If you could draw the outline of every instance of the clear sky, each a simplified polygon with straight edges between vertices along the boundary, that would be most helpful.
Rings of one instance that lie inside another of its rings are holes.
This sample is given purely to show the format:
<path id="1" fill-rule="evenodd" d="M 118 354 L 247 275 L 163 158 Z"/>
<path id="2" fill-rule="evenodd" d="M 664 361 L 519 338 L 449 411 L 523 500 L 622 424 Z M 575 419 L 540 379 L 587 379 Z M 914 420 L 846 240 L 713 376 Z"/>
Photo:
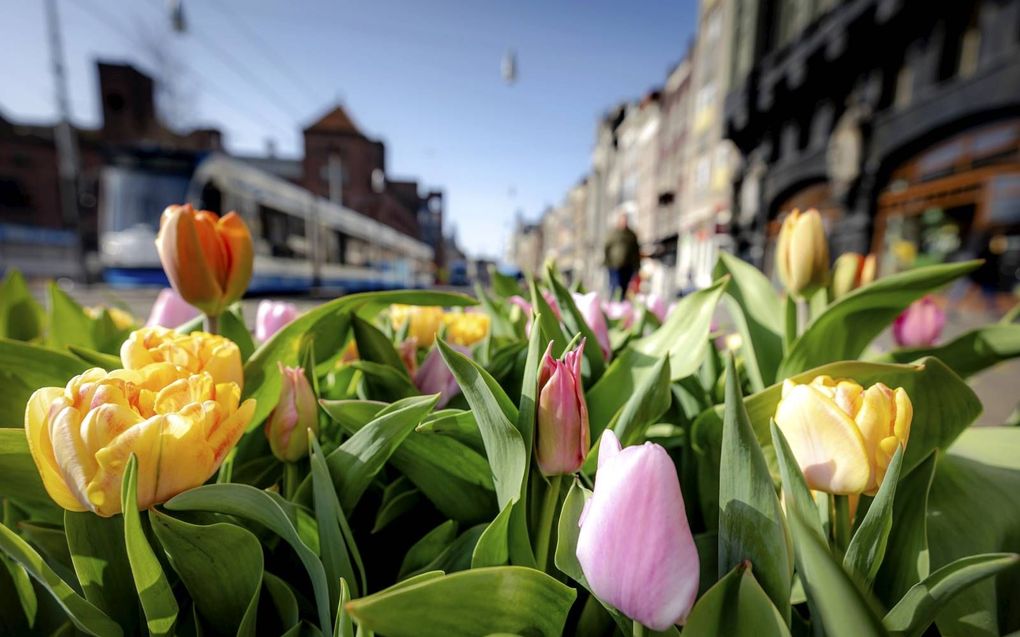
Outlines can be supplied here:
<path id="1" fill-rule="evenodd" d="M 57 0 L 63 29 L 74 121 L 98 126 L 99 114 L 94 59 L 126 61 L 167 79 L 173 98 L 160 103 L 171 122 L 184 126 L 213 125 L 223 130 L 229 151 L 262 152 L 271 138 L 281 155 L 301 155 L 300 130 L 339 99 L 366 134 L 387 141 L 387 172 L 394 177 L 416 177 L 424 184 L 446 190 L 448 217 L 456 225 L 462 245 L 471 253 L 502 257 L 515 211 L 534 219 L 546 205 L 557 203 L 588 168 L 598 115 L 623 99 L 633 99 L 664 81 L 669 68 L 683 56 L 696 24 L 697 0 L 647 0 L 639 3 L 602 0 L 383 0 L 356 2 L 336 0 L 183 0 L 189 32 L 172 34 L 164 0 Z M 42 0 L 0 0 L 0 42 L 4 43 L 0 64 L 0 111 L 9 119 L 51 121 L 55 112 Z M 508 49 L 517 51 L 519 77 L 511 87 L 501 81 L 500 60 Z"/>

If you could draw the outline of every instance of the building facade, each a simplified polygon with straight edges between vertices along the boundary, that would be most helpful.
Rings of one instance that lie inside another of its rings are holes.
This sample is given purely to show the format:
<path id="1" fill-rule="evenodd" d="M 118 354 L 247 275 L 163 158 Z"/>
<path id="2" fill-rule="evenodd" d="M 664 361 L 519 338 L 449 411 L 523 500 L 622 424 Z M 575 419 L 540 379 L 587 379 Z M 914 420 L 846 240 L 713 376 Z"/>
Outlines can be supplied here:
<path id="1" fill-rule="evenodd" d="M 883 274 L 925 263 L 981 256 L 989 261 L 983 283 L 1004 289 L 1015 286 L 1020 242 L 1020 3 L 1004 0 L 977 0 L 936 4 L 887 0 L 832 2 L 735 0 L 731 27 L 733 83 L 726 101 L 726 132 L 742 153 L 742 167 L 733 180 L 737 197 L 736 232 L 740 254 L 768 269 L 780 221 L 792 208 L 819 208 L 829 229 L 834 255 L 847 250 L 877 253 Z"/>

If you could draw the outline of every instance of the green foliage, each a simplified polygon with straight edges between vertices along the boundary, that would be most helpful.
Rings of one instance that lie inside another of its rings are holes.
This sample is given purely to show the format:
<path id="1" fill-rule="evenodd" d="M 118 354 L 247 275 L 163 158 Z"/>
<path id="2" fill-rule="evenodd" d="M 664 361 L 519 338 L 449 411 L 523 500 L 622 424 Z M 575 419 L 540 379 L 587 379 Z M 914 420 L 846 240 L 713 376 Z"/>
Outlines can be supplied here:
<path id="1" fill-rule="evenodd" d="M 789 637 L 790 633 L 785 620 L 753 576 L 750 561 L 738 564 L 705 593 L 694 607 L 685 625 L 683 635 L 690 637 L 725 635 L 729 637 Z"/>

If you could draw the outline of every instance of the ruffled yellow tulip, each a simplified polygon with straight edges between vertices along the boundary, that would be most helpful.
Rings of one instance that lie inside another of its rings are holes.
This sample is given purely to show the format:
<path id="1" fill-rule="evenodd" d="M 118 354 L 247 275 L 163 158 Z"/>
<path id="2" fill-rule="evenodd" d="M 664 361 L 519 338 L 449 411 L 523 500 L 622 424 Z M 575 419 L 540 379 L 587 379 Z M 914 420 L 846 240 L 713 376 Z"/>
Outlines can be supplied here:
<path id="1" fill-rule="evenodd" d="M 449 312 L 444 315 L 444 322 L 446 326 L 446 339 L 451 343 L 463 346 L 470 346 L 484 339 L 488 333 L 491 320 L 488 314 L 476 312 Z"/>
<path id="2" fill-rule="evenodd" d="M 389 310 L 391 323 L 394 329 L 400 329 L 407 323 L 407 336 L 415 338 L 420 348 L 430 348 L 434 342 L 436 335 L 443 323 L 445 313 L 441 307 L 425 306 L 414 306 L 395 304 L 390 306 Z"/>
<path id="3" fill-rule="evenodd" d="M 874 494 L 882 483 L 888 466 L 897 448 L 907 444 L 913 412 L 911 401 L 903 388 L 892 389 L 879 382 L 866 389 L 852 380 L 835 380 L 828 376 L 818 376 L 808 384 L 797 384 L 788 380 L 784 382 L 781 399 L 775 415 L 776 424 L 783 432 L 810 488 L 835 494 Z"/>
<path id="4" fill-rule="evenodd" d="M 234 383 L 243 388 L 243 370 L 239 348 L 234 342 L 224 337 L 203 332 L 181 334 L 171 329 L 156 326 L 142 328 L 131 333 L 121 347 L 120 353 L 123 366 L 127 369 L 142 369 L 154 363 L 170 363 L 190 373 L 208 372 L 216 383 Z"/>
<path id="5" fill-rule="evenodd" d="M 794 210 L 787 216 L 782 225 L 776 250 L 776 266 L 781 280 L 790 294 L 802 297 L 808 296 L 818 289 L 826 285 L 829 272 L 829 252 L 821 218 L 817 210 L 812 209 L 802 213 L 798 210 Z"/>
<path id="6" fill-rule="evenodd" d="M 232 211 L 222 218 L 210 211 L 195 211 L 191 204 L 168 206 L 163 213 L 156 244 L 163 267 L 172 286 L 185 301 L 213 317 L 219 316 L 229 304 L 241 298 L 248 286 L 253 271 L 253 246 L 249 230 L 241 217 Z"/>
<path id="7" fill-rule="evenodd" d="M 240 389 L 236 383 L 216 383 L 209 373 L 189 374 L 168 363 L 157 363 L 138 370 L 118 370 L 109 373 L 94 368 L 72 379 L 65 388 L 47 387 L 35 391 L 26 407 L 25 424 L 30 450 L 48 494 L 59 506 L 72 511 L 91 511 L 106 518 L 121 512 L 120 490 L 123 472 L 132 452 L 138 459 L 138 506 L 143 509 L 164 502 L 178 493 L 202 485 L 216 470 L 243 433 L 254 413 L 255 403 L 252 399 L 240 404 Z"/>

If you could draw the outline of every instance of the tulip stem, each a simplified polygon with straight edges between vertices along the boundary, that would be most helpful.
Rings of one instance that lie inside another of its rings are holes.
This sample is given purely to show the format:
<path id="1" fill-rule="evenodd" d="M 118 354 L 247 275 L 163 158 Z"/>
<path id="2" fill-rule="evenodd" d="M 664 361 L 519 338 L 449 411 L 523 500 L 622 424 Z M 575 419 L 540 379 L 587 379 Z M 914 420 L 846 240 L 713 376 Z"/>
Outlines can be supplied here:
<path id="1" fill-rule="evenodd" d="M 545 572 L 547 566 L 550 543 L 561 486 L 562 475 L 548 477 L 548 484 L 545 492 L 538 522 L 535 552 L 538 569 Z"/>
<path id="2" fill-rule="evenodd" d="M 298 462 L 288 462 L 284 462 L 283 485 L 284 497 L 288 500 L 293 500 L 301 483 L 302 477 Z"/>
<path id="3" fill-rule="evenodd" d="M 203 318 L 204 331 L 211 334 L 219 334 L 219 316 L 213 316 L 206 313 Z"/>
<path id="4" fill-rule="evenodd" d="M 632 621 L 633 626 L 632 633 L 633 637 L 644 637 L 647 633 L 645 626 L 641 623 L 637 621 Z"/>
<path id="5" fill-rule="evenodd" d="M 849 544 L 850 538 L 850 526 L 849 497 L 845 495 L 833 495 L 833 513 L 834 517 L 833 528 L 834 541 L 836 546 L 841 552 L 845 552 Z"/>

